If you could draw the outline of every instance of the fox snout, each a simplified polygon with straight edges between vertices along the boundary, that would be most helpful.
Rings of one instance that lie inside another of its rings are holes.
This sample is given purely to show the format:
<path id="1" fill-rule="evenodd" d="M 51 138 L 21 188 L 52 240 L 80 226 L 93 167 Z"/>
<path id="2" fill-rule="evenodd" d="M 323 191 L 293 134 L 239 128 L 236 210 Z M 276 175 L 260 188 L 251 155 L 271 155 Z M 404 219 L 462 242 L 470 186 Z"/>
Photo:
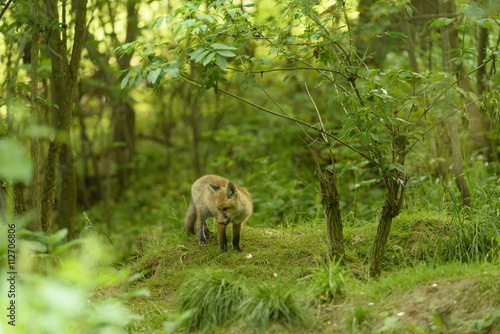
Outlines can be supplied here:
<path id="1" fill-rule="evenodd" d="M 230 223 L 230 217 L 231 216 L 227 215 L 228 208 L 223 208 L 224 209 L 219 209 L 219 213 L 217 221 L 218 221 L 218 224 L 226 225 Z M 223 210 L 225 209 L 225 211 Z"/>

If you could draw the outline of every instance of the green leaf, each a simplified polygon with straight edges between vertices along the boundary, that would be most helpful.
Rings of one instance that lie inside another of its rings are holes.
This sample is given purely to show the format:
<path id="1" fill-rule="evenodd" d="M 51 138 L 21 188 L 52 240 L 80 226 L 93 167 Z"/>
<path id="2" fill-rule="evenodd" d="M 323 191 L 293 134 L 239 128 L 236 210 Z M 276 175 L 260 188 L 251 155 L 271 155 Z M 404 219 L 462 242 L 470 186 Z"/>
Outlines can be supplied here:
<path id="1" fill-rule="evenodd" d="M 220 51 L 217 51 L 217 54 L 225 57 L 235 57 L 236 55 L 236 54 L 230 51 L 224 50 Z"/>
<path id="2" fill-rule="evenodd" d="M 121 89 L 123 90 L 127 85 L 127 84 L 133 73 L 132 71 L 129 71 L 126 76 L 122 79 L 121 84 Z"/>
<path id="3" fill-rule="evenodd" d="M 202 87 L 199 87 L 197 94 L 198 99 L 199 98 L 203 97 L 206 91 L 206 88 L 204 86 L 200 86 Z"/>
<path id="4" fill-rule="evenodd" d="M 211 53 L 207 55 L 203 62 L 203 66 L 205 66 L 213 60 L 216 55 L 215 53 Z"/>
<path id="5" fill-rule="evenodd" d="M 215 50 L 235 50 L 238 48 L 231 46 L 230 46 L 223 44 L 219 43 L 215 43 L 209 46 Z"/>
<path id="6" fill-rule="evenodd" d="M 179 68 L 174 66 L 170 66 L 163 69 L 166 73 L 167 74 L 175 78 L 176 78 L 180 77 L 180 73 Z"/>
<path id="7" fill-rule="evenodd" d="M 161 16 L 157 18 L 153 20 L 153 21 L 148 28 L 148 30 L 151 30 L 154 26 L 157 30 L 161 25 L 162 23 L 165 18 L 164 16 Z"/>
<path id="8" fill-rule="evenodd" d="M 210 52 L 211 54 L 211 51 L 210 50 L 206 50 L 203 52 L 195 58 L 195 62 L 197 62 L 197 63 L 204 59 Z"/>
<path id="9" fill-rule="evenodd" d="M 135 85 L 133 86 L 137 87 L 143 79 L 144 77 L 144 73 L 145 72 L 141 71 L 134 77 L 134 82 L 130 81 L 129 84 L 129 86 Z"/>
<path id="10" fill-rule="evenodd" d="M 490 28 L 490 19 L 488 18 L 484 18 L 486 19 L 478 19 L 476 22 L 479 26 L 486 29 Z"/>
<path id="11" fill-rule="evenodd" d="M 157 69 L 150 72 L 149 73 L 147 77 L 148 82 L 152 83 L 154 84 L 157 80 L 159 76 L 162 71 L 161 69 Z"/>
<path id="12" fill-rule="evenodd" d="M 219 55 L 216 55 L 216 61 L 215 59 L 217 66 L 219 66 L 222 70 L 226 70 L 227 64 L 227 62 L 225 58 Z"/>
<path id="13" fill-rule="evenodd" d="M 392 38 L 399 38 L 404 39 L 408 37 L 403 33 L 399 32 L 388 31 L 390 32 L 386 32 L 385 34 Z"/>
<path id="14" fill-rule="evenodd" d="M 360 138 L 361 141 L 364 146 L 368 146 L 370 142 L 371 137 L 369 133 L 361 133 Z"/>
<path id="15" fill-rule="evenodd" d="M 11 182 L 23 182 L 27 183 L 31 181 L 32 175 L 32 166 L 30 161 L 27 157 L 23 146 L 17 142 L 11 139 L 5 139 L 0 142 L 0 179 Z"/>
<path id="16" fill-rule="evenodd" d="M 299 72 L 295 70 L 291 72 L 287 75 L 285 77 L 283 80 L 283 82 L 285 82 L 290 78 L 294 77 L 294 76 Z"/>
<path id="17" fill-rule="evenodd" d="M 197 58 L 200 54 L 206 50 L 204 47 L 200 47 L 200 48 L 188 54 L 192 60 Z"/>
<path id="18" fill-rule="evenodd" d="M 453 18 L 449 19 L 445 18 L 439 18 L 435 20 L 431 23 L 431 27 L 441 27 L 446 26 L 452 23 L 455 19 Z"/>
<path id="19" fill-rule="evenodd" d="M 409 16 L 412 17 L 413 15 L 413 10 L 409 4 L 405 4 L 404 6 Z"/>

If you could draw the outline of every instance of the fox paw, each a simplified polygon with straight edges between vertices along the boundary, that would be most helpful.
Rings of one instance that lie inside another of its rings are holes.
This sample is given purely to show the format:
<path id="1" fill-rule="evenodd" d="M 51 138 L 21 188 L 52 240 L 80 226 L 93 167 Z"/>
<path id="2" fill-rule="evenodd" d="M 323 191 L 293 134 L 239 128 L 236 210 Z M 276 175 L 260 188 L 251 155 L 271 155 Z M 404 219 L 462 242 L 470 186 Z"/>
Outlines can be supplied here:
<path id="1" fill-rule="evenodd" d="M 209 242 L 205 240 L 200 240 L 199 243 L 200 246 L 208 246 L 209 244 Z"/>

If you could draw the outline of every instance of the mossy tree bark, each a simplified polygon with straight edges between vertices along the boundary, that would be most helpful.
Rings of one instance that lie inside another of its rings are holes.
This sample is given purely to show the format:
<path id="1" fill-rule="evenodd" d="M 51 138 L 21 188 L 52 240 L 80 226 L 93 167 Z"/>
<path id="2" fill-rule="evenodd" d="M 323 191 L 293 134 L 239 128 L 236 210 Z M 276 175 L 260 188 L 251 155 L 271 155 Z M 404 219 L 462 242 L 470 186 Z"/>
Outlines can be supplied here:
<path id="1" fill-rule="evenodd" d="M 32 0 L 31 9 L 33 24 L 31 50 L 31 122 L 33 127 L 39 127 L 41 118 L 38 97 L 38 78 L 39 56 L 39 47 L 40 29 L 39 24 L 40 8 L 40 4 L 39 0 Z M 35 212 L 35 218 L 30 224 L 29 228 L 33 231 L 42 231 L 42 226 L 40 217 L 41 211 L 41 192 L 42 188 L 41 177 L 40 152 L 39 138 L 35 135 L 31 138 L 31 159 L 33 167 L 32 200 L 32 206 Z"/>
<path id="2" fill-rule="evenodd" d="M 318 168 L 319 176 L 318 175 L 321 188 L 321 201 L 324 212 L 328 255 L 330 259 L 341 259 L 345 254 L 343 238 L 343 226 L 341 218 L 340 204 L 340 200 L 335 169 L 321 172 Z"/>
<path id="3" fill-rule="evenodd" d="M 75 173 L 72 157 L 67 156 L 72 154 L 70 130 L 75 93 L 78 81 L 78 73 L 83 45 L 84 44 L 87 4 L 87 0 L 72 1 L 73 6 L 77 6 L 76 11 L 74 40 L 70 59 L 68 60 L 67 37 L 65 32 L 61 34 L 58 26 L 48 31 L 48 36 L 52 66 L 51 81 L 51 89 L 57 108 L 54 108 L 56 134 L 54 140 L 50 143 L 47 161 L 41 217 L 43 230 L 50 234 L 52 230 L 52 220 L 56 186 L 56 169 L 60 162 L 63 170 L 61 174 L 63 187 L 59 201 L 59 214 L 58 219 L 59 227 L 66 227 L 70 232 L 73 228 L 73 220 L 76 202 L 76 187 L 71 186 L 75 182 Z M 47 16 L 52 22 L 60 22 L 66 26 L 66 0 L 62 5 L 62 16 L 59 17 L 58 0 L 45 1 Z"/>
<path id="4" fill-rule="evenodd" d="M 371 277 L 378 277 L 381 273 L 381 265 L 391 228 L 393 219 L 398 215 L 401 209 L 404 193 L 404 189 L 397 179 L 389 180 L 387 177 L 385 180 L 387 189 L 388 191 L 386 195 L 384 204 L 379 222 L 375 239 L 372 250 L 369 273 Z"/>

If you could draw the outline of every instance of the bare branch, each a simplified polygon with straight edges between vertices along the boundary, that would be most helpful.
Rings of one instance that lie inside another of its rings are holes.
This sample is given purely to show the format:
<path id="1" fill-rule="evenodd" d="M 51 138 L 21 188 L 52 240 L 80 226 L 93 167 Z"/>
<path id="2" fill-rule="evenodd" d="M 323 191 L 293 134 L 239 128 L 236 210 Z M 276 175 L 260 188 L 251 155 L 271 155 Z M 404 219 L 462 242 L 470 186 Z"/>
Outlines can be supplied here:
<path id="1" fill-rule="evenodd" d="M 318 128 L 304 121 L 285 115 L 278 113 L 263 107 L 230 92 L 221 88 L 217 89 L 223 93 L 243 102 L 269 114 L 301 124 L 333 139 L 366 159 L 375 164 L 379 164 L 368 156 L 342 140 L 331 133 Z M 199 87 L 204 85 L 197 80 L 189 77 L 181 73 L 181 77 L 188 82 Z"/>
<path id="2" fill-rule="evenodd" d="M 326 131 L 320 113 L 310 93 L 308 88 L 307 83 L 305 83 L 305 87 L 308 95 L 316 111 L 321 127 L 321 128 L 325 133 Z M 328 140 L 325 134 L 322 134 L 324 142 L 328 142 Z"/>
<path id="3" fill-rule="evenodd" d="M 0 14 L 0 21 L 1 19 L 6 11 L 7 11 L 8 8 L 13 1 L 14 0 L 9 0 L 5 5 L 1 13 Z"/>
<path id="4" fill-rule="evenodd" d="M 314 67 L 315 66 L 311 65 L 308 67 L 299 67 L 301 66 L 286 68 L 280 68 L 261 70 L 244 70 L 236 68 L 231 67 L 227 67 L 227 69 L 238 72 L 245 72 L 257 74 L 261 74 L 261 75 L 268 72 L 287 71 L 313 70 L 315 71 L 326 72 L 334 73 L 343 76 L 344 78 L 348 78 L 346 76 L 338 71 L 330 69 Z"/>

